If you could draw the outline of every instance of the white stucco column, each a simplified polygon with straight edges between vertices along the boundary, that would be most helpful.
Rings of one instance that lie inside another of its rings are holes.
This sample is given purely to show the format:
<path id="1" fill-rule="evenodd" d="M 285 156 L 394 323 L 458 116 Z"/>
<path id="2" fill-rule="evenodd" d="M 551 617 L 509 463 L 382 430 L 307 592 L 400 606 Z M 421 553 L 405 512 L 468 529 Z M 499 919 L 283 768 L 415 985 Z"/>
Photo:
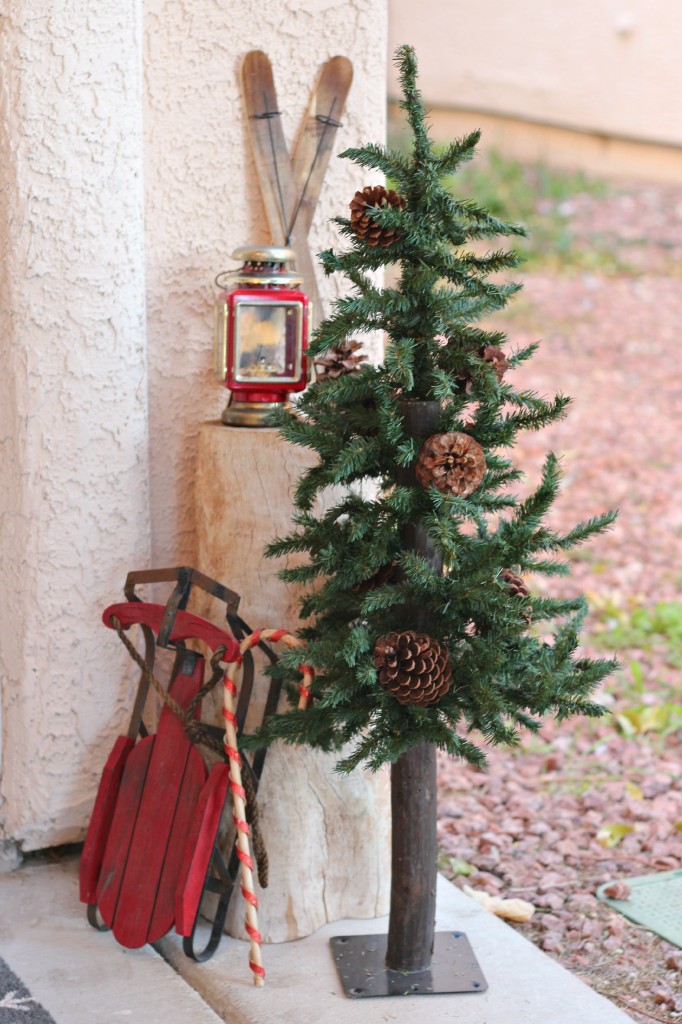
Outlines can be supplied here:
<path id="1" fill-rule="evenodd" d="M 16 841 L 28 850 L 80 838 L 91 808 L 103 761 L 130 703 L 130 660 L 99 621 L 103 607 L 120 596 L 125 569 L 149 563 L 147 390 L 145 346 L 139 0 L 102 0 L 49 4 L 41 0 L 6 0 L 1 21 L 2 115 L 0 122 L 0 456 L 0 679 L 2 712 L 0 778 L 0 839 Z"/>
<path id="2" fill-rule="evenodd" d="M 285 0 L 271 5 L 249 0 L 95 0 L 47 5 L 41 0 L 6 0 L 1 20 L 0 225 L 0 737 L 0 841 L 16 842 L 28 850 L 81 838 L 90 813 L 102 764 L 130 709 L 134 674 L 127 656 L 100 622 L 101 609 L 119 596 L 128 569 L 194 561 L 194 465 L 200 424 L 217 417 L 226 399 L 211 372 L 213 279 L 236 246 L 267 239 L 241 105 L 237 68 L 246 50 L 265 48 L 273 62 L 287 139 L 292 144 L 321 62 L 342 53 L 354 63 L 355 79 L 335 150 L 385 135 L 386 0 Z M 332 159 L 310 240 L 314 253 L 333 242 L 329 219 L 344 209 L 364 177 L 351 164 Z M 321 281 L 326 296 L 337 283 Z"/>

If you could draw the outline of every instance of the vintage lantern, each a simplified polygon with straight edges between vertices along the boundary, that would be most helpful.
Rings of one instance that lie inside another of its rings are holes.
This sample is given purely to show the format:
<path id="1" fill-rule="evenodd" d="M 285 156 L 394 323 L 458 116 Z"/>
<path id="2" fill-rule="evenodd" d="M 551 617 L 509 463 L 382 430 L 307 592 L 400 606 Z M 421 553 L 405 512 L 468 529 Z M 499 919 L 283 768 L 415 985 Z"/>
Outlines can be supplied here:
<path id="1" fill-rule="evenodd" d="M 287 403 L 289 394 L 302 391 L 308 380 L 306 355 L 310 315 L 310 304 L 307 296 L 299 288 L 302 277 L 286 266 L 295 257 L 291 249 L 261 246 L 238 248 L 232 256 L 243 263 L 239 270 L 221 273 L 215 280 L 220 292 L 216 301 L 215 374 L 231 392 L 230 399 L 221 417 L 224 423 L 237 426 L 265 426 L 270 411 Z"/>

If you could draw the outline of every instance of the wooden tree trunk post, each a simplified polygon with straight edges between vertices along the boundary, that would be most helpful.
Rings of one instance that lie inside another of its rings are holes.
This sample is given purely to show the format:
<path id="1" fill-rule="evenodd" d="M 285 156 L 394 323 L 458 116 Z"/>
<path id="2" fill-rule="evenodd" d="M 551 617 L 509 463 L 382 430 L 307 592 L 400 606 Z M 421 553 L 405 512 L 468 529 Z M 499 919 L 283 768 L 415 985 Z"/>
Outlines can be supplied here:
<path id="1" fill-rule="evenodd" d="M 436 844 L 436 749 L 433 744 L 419 743 L 404 753 L 392 767 L 391 778 L 392 838 L 392 875 L 386 965 L 388 969 L 408 972 L 422 970 L 430 965 L 434 942 L 435 920 L 437 851 Z"/>
<path id="2" fill-rule="evenodd" d="M 389 970 L 417 971 L 429 966 L 433 950 L 435 926 L 437 856 L 436 751 L 434 744 L 420 743 L 411 748 L 396 761 L 391 771 L 392 843 L 392 876 L 386 965 Z M 413 438 L 424 439 L 438 431 L 439 402 L 405 400 L 400 406 L 407 431 Z M 436 572 L 442 570 L 442 562 L 433 542 L 419 524 L 408 524 L 401 533 L 403 549 L 414 551 L 427 559 Z M 406 606 L 406 616 L 410 629 L 429 633 L 428 613 L 422 607 Z M 418 486 L 413 469 L 406 469 L 399 480 L 402 485 Z"/>

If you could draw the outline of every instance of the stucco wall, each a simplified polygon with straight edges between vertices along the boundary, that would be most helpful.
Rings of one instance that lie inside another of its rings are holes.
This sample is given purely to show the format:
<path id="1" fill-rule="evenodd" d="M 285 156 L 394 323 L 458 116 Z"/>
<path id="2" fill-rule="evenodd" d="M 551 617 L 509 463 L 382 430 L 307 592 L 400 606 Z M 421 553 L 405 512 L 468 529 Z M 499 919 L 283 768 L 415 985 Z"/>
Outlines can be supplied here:
<path id="1" fill-rule="evenodd" d="M 154 564 L 193 559 L 193 478 L 200 422 L 218 418 L 227 398 L 212 376 L 213 280 L 219 271 L 237 265 L 228 257 L 237 246 L 269 241 L 244 122 L 238 74 L 244 52 L 263 48 L 271 58 L 285 134 L 291 148 L 320 65 L 336 53 L 348 56 L 354 64 L 354 80 L 333 153 L 368 139 L 385 137 L 386 0 L 280 0 L 276 5 L 237 0 L 223 6 L 191 0 L 150 0 L 145 9 L 146 161 L 146 219 L 151 452 L 151 499 Z M 332 243 L 331 217 L 344 213 L 355 190 L 365 184 L 354 165 L 332 157 L 309 240 L 314 254 Z M 339 284 L 318 274 L 323 296 L 331 296 Z"/>
<path id="2" fill-rule="evenodd" d="M 289 0 L 275 4 L 231 0 L 219 6 L 210 0 L 92 0 L 49 8 L 37 0 L 6 0 L 2 25 L 1 286 L 0 465 L 1 562 L 0 647 L 2 742 L 0 777 L 0 836 L 31 849 L 81 838 L 104 758 L 129 709 L 133 673 L 114 636 L 98 622 L 103 606 L 119 597 L 126 571 L 148 565 L 177 564 L 193 560 L 193 476 L 199 423 L 218 416 L 226 397 L 211 375 L 213 279 L 237 245 L 266 239 L 253 167 L 246 143 L 236 70 L 243 52 L 265 48 L 273 60 L 287 138 L 293 140 L 320 62 L 339 52 L 354 61 L 355 80 L 336 149 L 385 134 L 386 0 Z M 315 252 L 332 242 L 328 218 L 344 210 L 355 189 L 365 184 L 351 165 L 333 158 L 311 237 Z M 320 282 L 327 296 L 338 285 Z"/>
<path id="3" fill-rule="evenodd" d="M 573 0 L 569 3 L 523 0 L 504 5 L 495 0 L 482 0 L 472 5 L 447 0 L 422 0 L 416 16 L 412 0 L 390 0 L 390 48 L 407 41 L 416 47 L 421 67 L 421 89 L 431 105 L 508 115 L 576 129 L 666 145 L 682 146 L 682 118 L 679 107 L 682 90 L 682 20 L 678 0 Z M 390 95 L 397 94 L 393 72 L 390 77 Z"/>
<path id="4" fill-rule="evenodd" d="M 1 539 L 0 665 L 3 709 L 0 796 L 0 835 L 21 841 L 26 849 L 74 838 L 89 810 L 105 744 L 119 723 L 128 697 L 129 666 L 98 621 L 103 607 L 120 588 L 125 561 L 144 562 L 148 559 L 147 420 L 144 302 L 142 161 L 138 27 L 135 8 L 107 0 L 56 6 L 48 16 L 44 2 L 12 0 L 5 4 L 2 31 L 2 205 L 0 427 L 3 454 L 0 483 Z"/>

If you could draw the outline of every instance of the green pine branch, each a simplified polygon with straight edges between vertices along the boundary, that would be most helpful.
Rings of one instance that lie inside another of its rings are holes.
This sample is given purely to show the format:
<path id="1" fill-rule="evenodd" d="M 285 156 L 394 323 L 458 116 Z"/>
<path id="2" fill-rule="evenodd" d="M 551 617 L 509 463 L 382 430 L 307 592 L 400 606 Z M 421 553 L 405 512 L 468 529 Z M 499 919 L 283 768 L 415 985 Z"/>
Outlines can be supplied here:
<path id="1" fill-rule="evenodd" d="M 521 286 L 506 275 L 520 264 L 518 254 L 497 242 L 526 234 L 522 227 L 504 222 L 479 205 L 452 195 L 452 175 L 476 153 L 477 131 L 438 150 L 432 143 L 411 47 L 396 51 L 405 114 L 412 134 L 411 151 L 403 155 L 373 142 L 344 151 L 358 169 L 357 191 L 363 191 L 365 169 L 387 174 L 407 205 L 367 208 L 366 214 L 384 236 L 359 238 L 348 215 L 336 218 L 343 246 L 319 254 L 324 273 L 343 275 L 349 288 L 316 331 L 309 350 L 311 358 L 347 340 L 378 330 L 386 336 L 382 364 L 311 384 L 292 410 L 278 415 L 279 430 L 290 443 L 313 452 L 316 461 L 296 481 L 292 532 L 271 542 L 265 554 L 285 561 L 279 576 L 297 589 L 307 661 L 315 666 L 314 698 L 305 713 L 296 710 L 299 652 L 287 652 L 273 671 L 287 683 L 292 708 L 271 718 L 244 744 L 251 747 L 280 740 L 344 752 L 337 769 L 348 772 L 361 763 L 374 770 L 423 740 L 481 767 L 486 757 L 475 731 L 488 743 L 515 745 L 522 730 L 538 731 L 544 716 L 597 715 L 603 710 L 590 697 L 614 666 L 613 660 L 584 658 L 579 652 L 586 607 L 583 597 L 546 598 L 534 591 L 533 576 L 566 576 L 571 565 L 560 556 L 612 526 L 615 512 L 601 513 L 560 534 L 547 525 L 548 514 L 560 496 L 560 465 L 556 455 L 548 454 L 537 486 L 523 499 L 513 493 L 524 467 L 511 457 L 518 435 L 555 421 L 567 413 L 569 399 L 561 394 L 546 398 L 514 385 L 514 370 L 534 355 L 537 343 L 511 351 L 505 333 L 484 327 L 491 314 L 506 307 Z M 455 495 L 419 485 L 412 474 L 424 439 L 410 435 L 400 409 L 405 399 L 436 402 L 438 433 L 467 433 L 482 447 L 487 470 L 472 493 Z M 401 704 L 381 681 L 374 660 L 375 643 L 384 634 L 414 627 L 415 621 L 448 651 L 453 685 L 432 705 Z M 520 596 L 509 587 L 507 570 L 526 575 L 530 596 Z M 416 530 L 431 547 L 433 560 L 408 545 Z M 491 361 L 490 348 L 504 351 L 509 367 L 500 380 L 499 362 Z M 375 272 L 391 266 L 391 284 L 380 286 Z M 529 621 L 542 624 L 542 637 Z"/>

